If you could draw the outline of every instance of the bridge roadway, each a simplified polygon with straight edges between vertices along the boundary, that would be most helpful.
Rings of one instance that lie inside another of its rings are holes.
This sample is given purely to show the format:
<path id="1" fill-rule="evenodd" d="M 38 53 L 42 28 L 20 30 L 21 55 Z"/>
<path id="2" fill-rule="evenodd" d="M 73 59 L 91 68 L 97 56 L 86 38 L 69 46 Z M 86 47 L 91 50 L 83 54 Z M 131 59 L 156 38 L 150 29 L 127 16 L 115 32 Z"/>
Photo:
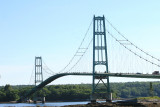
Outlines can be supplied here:
<path id="1" fill-rule="evenodd" d="M 94 74 L 92 73 L 82 72 L 84 73 L 62 73 L 56 74 L 50 77 L 41 83 L 30 90 L 29 90 L 27 94 L 26 92 L 25 98 L 27 98 L 37 91 L 41 89 L 48 84 L 53 81 L 61 77 L 70 75 L 85 76 L 91 76 Z M 97 76 L 97 78 L 105 78 L 106 76 L 117 77 L 122 77 L 137 78 L 147 78 L 156 79 L 160 79 L 160 75 L 146 74 L 138 74 L 122 73 L 95 73 L 95 76 Z"/>

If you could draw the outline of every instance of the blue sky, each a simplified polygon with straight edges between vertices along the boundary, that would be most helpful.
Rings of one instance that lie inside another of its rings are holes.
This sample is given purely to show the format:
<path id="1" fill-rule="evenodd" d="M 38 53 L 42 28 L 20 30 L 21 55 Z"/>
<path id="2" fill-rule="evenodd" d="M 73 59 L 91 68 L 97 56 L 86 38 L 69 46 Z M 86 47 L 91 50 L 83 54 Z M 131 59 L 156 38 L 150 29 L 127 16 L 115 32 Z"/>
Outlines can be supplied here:
<path id="1" fill-rule="evenodd" d="M 34 60 L 35 56 L 42 56 L 47 64 L 53 71 L 64 67 L 74 54 L 76 50 L 81 42 L 86 31 L 94 15 L 99 16 L 105 15 L 106 18 L 130 40 L 148 52 L 157 57 L 160 58 L 159 42 L 160 38 L 160 34 L 159 30 L 160 26 L 160 13 L 159 15 L 160 5 L 159 7 L 160 1 L 158 0 L 136 0 L 132 1 L 126 0 L 94 0 L 81 0 L 77 1 L 73 0 L 11 0 L 1 0 L 0 3 L 0 51 L 1 49 L 0 58 L 0 74 L 1 76 L 0 81 L 0 85 L 11 84 L 28 84 L 32 71 L 34 64 Z M 65 82 L 61 78 L 57 83 Z M 74 83 L 78 83 L 85 82 L 80 80 Z M 69 83 L 72 80 L 68 80 Z M 89 82 L 87 81 L 86 83 L 91 83 Z M 66 77 L 63 79 L 67 79 Z"/>

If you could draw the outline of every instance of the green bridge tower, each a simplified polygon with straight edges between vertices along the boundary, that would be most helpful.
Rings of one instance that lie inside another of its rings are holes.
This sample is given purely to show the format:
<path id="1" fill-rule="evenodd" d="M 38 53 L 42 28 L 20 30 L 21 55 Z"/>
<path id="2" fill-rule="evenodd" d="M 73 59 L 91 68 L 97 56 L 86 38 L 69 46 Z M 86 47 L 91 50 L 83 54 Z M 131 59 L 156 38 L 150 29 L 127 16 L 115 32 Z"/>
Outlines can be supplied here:
<path id="1" fill-rule="evenodd" d="M 110 94 L 109 77 L 107 76 L 97 76 L 95 75 L 97 72 L 108 73 L 108 65 L 107 48 L 106 36 L 105 25 L 105 18 L 104 16 L 102 17 L 99 16 L 97 17 L 94 16 L 93 21 L 93 76 L 92 89 L 91 102 L 96 102 L 96 99 L 101 98 L 106 98 L 106 101 L 110 101 L 111 99 Z M 105 88 L 106 88 L 105 91 L 105 95 L 104 92 L 102 93 L 99 92 L 102 91 L 99 87 L 98 89 L 98 85 L 101 81 L 103 83 Z M 103 81 L 106 80 L 106 82 Z M 99 81 L 96 81 L 97 80 Z"/>

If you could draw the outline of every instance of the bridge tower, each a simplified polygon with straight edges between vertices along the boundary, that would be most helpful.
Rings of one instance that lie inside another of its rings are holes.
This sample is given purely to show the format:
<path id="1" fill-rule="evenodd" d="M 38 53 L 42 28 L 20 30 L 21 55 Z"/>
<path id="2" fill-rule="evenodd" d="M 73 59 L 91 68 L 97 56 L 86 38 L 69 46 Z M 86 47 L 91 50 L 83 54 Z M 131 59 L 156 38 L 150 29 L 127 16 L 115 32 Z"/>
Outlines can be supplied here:
<path id="1" fill-rule="evenodd" d="M 35 84 L 36 86 L 38 82 L 39 83 L 43 82 L 43 78 L 42 67 L 42 57 L 35 57 Z"/>
<path id="2" fill-rule="evenodd" d="M 107 76 L 96 76 L 96 72 L 108 73 L 108 66 L 107 49 L 106 35 L 105 26 L 105 18 L 104 16 L 102 17 L 99 16 L 97 17 L 94 16 L 93 21 L 93 76 L 92 89 L 91 102 L 96 102 L 96 100 L 99 96 L 100 94 L 101 93 L 97 92 L 101 90 L 97 89 L 98 84 L 101 82 L 103 83 L 106 89 L 105 92 L 106 92 L 105 99 L 106 97 L 106 102 L 107 100 L 110 101 L 111 99 L 110 94 L 109 77 Z M 102 81 L 105 80 L 106 82 Z M 98 82 L 95 81 L 98 80 Z M 101 69 L 102 68 L 104 69 Z M 102 71 L 99 71 L 100 70 Z"/>
<path id="3" fill-rule="evenodd" d="M 35 57 L 35 86 L 39 83 L 43 82 L 43 78 L 42 65 L 42 57 Z M 42 102 L 43 104 L 45 101 L 45 97 L 38 97 L 36 92 L 35 95 L 33 99 L 34 99 L 34 103 L 37 103 L 37 101 L 39 98 Z"/>

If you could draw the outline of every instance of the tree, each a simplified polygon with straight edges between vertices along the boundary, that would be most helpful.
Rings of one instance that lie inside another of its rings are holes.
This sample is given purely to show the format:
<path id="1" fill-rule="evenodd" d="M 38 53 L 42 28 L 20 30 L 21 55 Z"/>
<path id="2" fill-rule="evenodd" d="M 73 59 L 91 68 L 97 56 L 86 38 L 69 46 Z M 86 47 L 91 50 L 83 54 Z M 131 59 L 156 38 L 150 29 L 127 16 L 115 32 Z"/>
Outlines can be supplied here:
<path id="1" fill-rule="evenodd" d="M 4 88 L 5 91 L 11 91 L 12 89 L 12 87 L 8 84 L 6 84 Z"/>
<path id="2" fill-rule="evenodd" d="M 6 98 L 6 94 L 4 92 L 0 91 L 0 101 L 4 101 L 4 98 Z"/>

